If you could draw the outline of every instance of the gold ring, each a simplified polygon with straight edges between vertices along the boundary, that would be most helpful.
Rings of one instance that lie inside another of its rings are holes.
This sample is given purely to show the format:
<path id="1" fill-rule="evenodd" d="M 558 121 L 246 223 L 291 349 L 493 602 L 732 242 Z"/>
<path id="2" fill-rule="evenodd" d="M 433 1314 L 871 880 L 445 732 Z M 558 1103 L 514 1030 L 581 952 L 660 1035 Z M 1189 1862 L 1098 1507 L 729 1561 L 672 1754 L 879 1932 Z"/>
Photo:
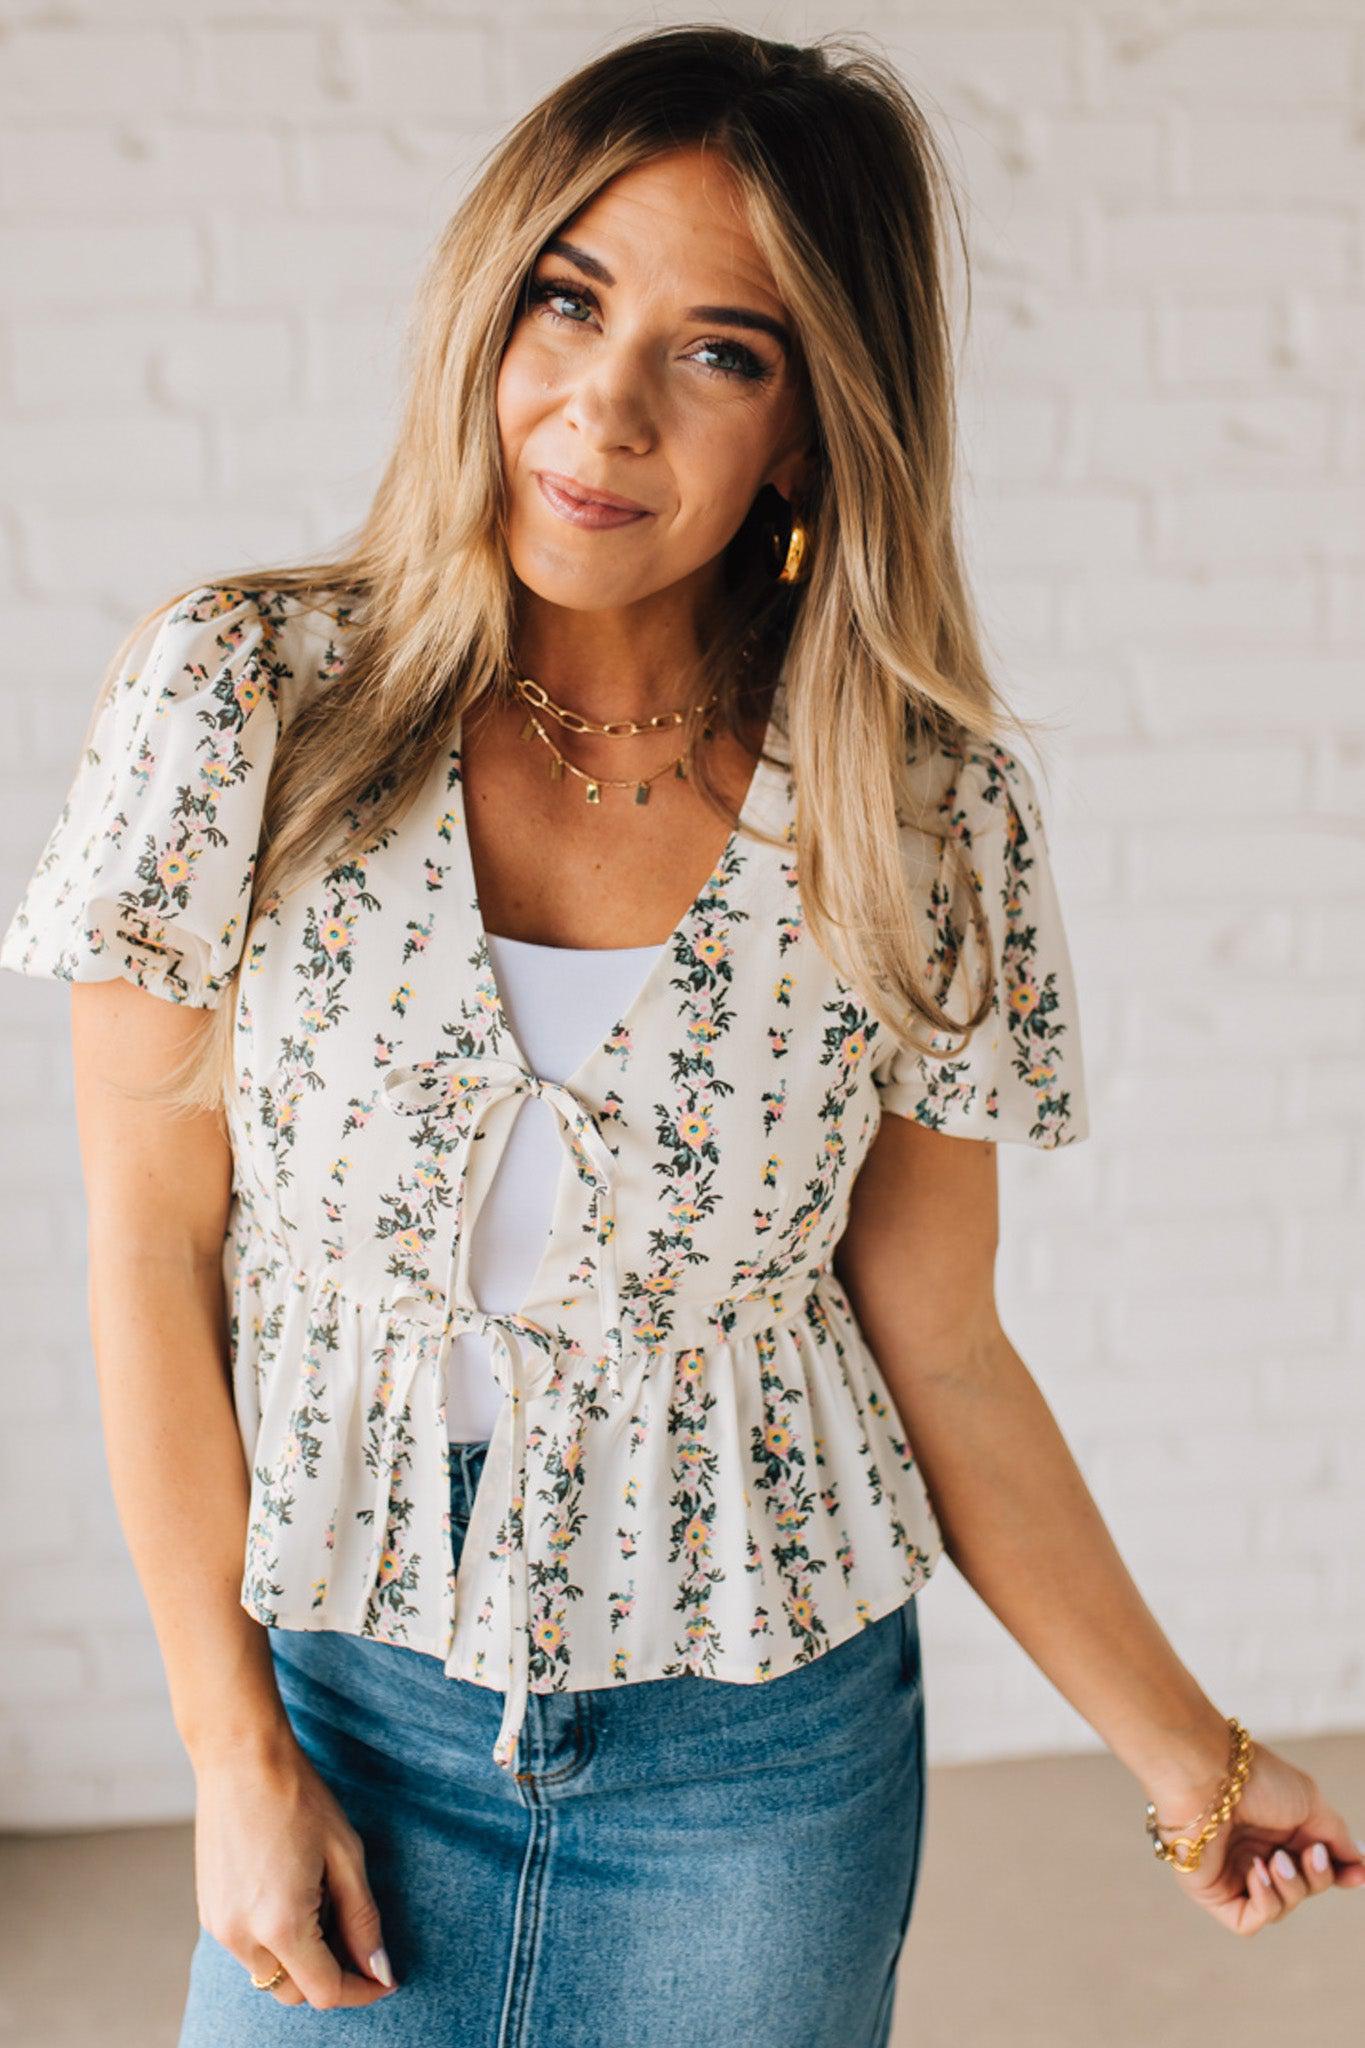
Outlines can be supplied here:
<path id="1" fill-rule="evenodd" d="M 270 1990 L 286 1974 L 284 1964 L 279 1964 L 271 1977 L 260 1981 L 253 1974 L 250 1981 L 253 1987 L 262 1990 Z"/>

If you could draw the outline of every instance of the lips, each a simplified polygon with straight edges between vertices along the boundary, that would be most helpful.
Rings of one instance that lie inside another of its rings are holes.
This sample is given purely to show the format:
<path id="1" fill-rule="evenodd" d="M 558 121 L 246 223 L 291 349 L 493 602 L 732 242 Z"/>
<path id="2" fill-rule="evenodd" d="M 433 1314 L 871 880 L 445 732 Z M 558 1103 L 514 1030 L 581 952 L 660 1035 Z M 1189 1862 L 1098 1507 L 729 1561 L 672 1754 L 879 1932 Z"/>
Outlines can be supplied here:
<path id="1" fill-rule="evenodd" d="M 615 493 L 595 488 L 588 488 L 577 480 L 562 473 L 543 470 L 540 475 L 560 493 L 582 504 L 599 505 L 627 512 L 643 512 L 650 509 L 640 503 Z"/>

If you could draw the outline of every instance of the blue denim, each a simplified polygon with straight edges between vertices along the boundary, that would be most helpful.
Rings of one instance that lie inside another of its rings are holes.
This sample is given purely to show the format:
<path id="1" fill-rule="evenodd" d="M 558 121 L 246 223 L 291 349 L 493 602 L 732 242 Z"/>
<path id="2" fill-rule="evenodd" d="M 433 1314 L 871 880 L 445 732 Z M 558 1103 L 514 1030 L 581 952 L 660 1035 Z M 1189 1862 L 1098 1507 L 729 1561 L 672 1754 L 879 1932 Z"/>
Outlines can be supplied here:
<path id="1" fill-rule="evenodd" d="M 279 1688 L 299 1743 L 358 1829 L 398 1990 L 366 2008 L 283 2007 L 202 1927 L 193 1954 L 179 2048 L 269 2048 L 299 2039 L 433 2048 L 877 2048 L 889 2040 L 897 1968 L 918 1881 L 925 1799 L 924 1709 L 916 1596 L 842 1644 L 766 1684 L 738 1684 L 686 1674 L 581 1692 L 531 1693 L 513 1779 L 489 1755 L 503 1710 L 501 1692 L 446 1677 L 438 1657 L 338 1631 L 270 1631 Z M 487 1444 L 453 1446 L 451 1495 L 454 1550 L 458 1558 Z"/>

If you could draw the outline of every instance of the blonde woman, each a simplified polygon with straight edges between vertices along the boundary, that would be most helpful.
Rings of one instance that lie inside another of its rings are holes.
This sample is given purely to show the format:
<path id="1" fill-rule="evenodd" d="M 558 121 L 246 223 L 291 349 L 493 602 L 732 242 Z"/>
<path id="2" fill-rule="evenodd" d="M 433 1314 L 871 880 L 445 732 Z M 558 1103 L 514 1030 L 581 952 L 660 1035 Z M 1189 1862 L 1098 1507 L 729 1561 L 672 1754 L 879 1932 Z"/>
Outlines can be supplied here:
<path id="1" fill-rule="evenodd" d="M 116 656 L 71 792 L 3 941 L 6 966 L 69 980 L 90 1230 L 90 1298 L 111 1469 L 195 1776 L 199 1919 L 180 2048 L 254 2048 L 295 2038 L 297 2006 L 325 2010 L 334 2041 L 848 2048 L 886 2042 L 925 1826 L 919 1595 L 943 1552 L 1134 1774 L 1191 1901 L 1246 1934 L 1365 1870 L 1344 1823 L 1310 1779 L 1225 1718 L 1172 1651 L 1127 1573 L 993 1301 L 997 1143 L 1074 1144 L 1089 1129 L 1075 990 L 1036 786 L 985 666 L 954 539 L 943 177 L 929 132 L 892 69 L 859 49 L 685 26 L 626 42 L 553 90 L 503 140 L 439 243 L 412 326 L 407 411 L 373 506 L 353 544 L 330 559 L 197 584 L 142 620 Z"/>

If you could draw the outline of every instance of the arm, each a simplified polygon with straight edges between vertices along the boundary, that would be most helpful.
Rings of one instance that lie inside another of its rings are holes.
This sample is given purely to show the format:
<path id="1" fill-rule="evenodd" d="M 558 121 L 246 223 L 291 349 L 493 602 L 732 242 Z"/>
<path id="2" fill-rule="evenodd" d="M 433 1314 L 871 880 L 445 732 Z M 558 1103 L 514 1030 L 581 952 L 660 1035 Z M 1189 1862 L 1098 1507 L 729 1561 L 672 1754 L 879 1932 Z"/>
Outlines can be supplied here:
<path id="1" fill-rule="evenodd" d="M 171 1119 L 118 1084 L 141 1090 L 179 1056 L 205 1023 L 203 1010 L 166 1001 L 122 981 L 72 984 L 72 1035 L 77 1116 L 88 1209 L 88 1302 L 109 1468 L 119 1516 L 150 1610 L 167 1674 L 176 1726 L 196 1768 L 219 1748 L 292 1741 L 277 1688 L 265 1632 L 238 1602 L 250 1493 L 227 1372 L 221 1253 L 231 1185 L 231 1157 L 226 1131 L 217 1118 Z"/>
<path id="2" fill-rule="evenodd" d="M 834 1266 L 896 1402 L 942 1529 L 947 1553 L 994 1614 L 1138 1780 L 1163 1822 L 1185 1822 L 1212 1798 L 1228 1766 L 1227 1724 L 1163 1634 L 1117 1551 L 1044 1397 L 998 1322 L 992 1278 L 999 1233 L 995 1145 L 943 1135 L 899 1115 L 886 1115 L 860 1172 Z M 1310 1798 L 1312 1782 L 1297 1772 L 1313 1824 L 1303 1846 L 1325 1834 L 1359 1886 L 1365 1870 L 1340 1818 Z M 1263 1925 L 1261 1900 L 1246 1925 L 1230 1917 L 1235 1894 L 1225 1887 L 1207 1900 L 1241 1933 Z M 1271 1753 L 1257 1744 L 1263 1782 L 1271 1778 Z M 1268 1845 L 1296 1831 L 1261 1830 Z"/>
<path id="3" fill-rule="evenodd" d="M 886 1117 L 855 1186 L 853 1210 L 835 1265 L 903 1418 L 954 1564 L 1038 1666 L 1139 1780 L 1163 1816 L 1188 1817 L 1214 1789 L 1227 1764 L 1228 1732 L 1223 1715 L 1176 1656 L 1124 1565 L 1043 1395 L 997 1319 L 993 1277 L 997 1240 L 996 1146 L 943 1135 L 899 1117 Z"/>

